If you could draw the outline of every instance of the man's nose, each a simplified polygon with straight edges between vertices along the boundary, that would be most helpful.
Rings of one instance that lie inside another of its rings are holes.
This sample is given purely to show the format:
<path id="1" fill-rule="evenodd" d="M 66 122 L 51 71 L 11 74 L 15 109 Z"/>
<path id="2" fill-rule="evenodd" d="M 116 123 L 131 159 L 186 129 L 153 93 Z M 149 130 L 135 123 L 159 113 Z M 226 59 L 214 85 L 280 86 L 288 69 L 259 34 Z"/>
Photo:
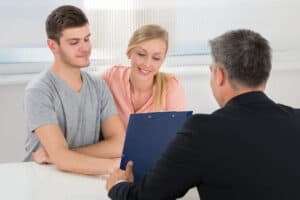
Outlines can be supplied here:
<path id="1" fill-rule="evenodd" d="M 91 45 L 90 42 L 83 42 L 81 45 L 80 49 L 83 51 L 89 51 L 91 49 Z"/>

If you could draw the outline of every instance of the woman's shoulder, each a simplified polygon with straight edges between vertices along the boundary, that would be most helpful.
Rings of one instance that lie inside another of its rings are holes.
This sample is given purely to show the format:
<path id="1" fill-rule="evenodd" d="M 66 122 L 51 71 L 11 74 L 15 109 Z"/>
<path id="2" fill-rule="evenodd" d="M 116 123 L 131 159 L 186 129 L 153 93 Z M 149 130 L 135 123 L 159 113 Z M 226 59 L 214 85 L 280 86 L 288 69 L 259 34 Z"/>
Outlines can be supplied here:
<path id="1" fill-rule="evenodd" d="M 107 80 L 107 79 L 111 79 L 112 77 L 117 78 L 115 77 L 120 77 L 124 76 L 124 74 L 128 73 L 128 72 L 130 69 L 130 67 L 118 65 L 116 65 L 107 69 L 103 72 L 102 77 Z"/>
<path id="2" fill-rule="evenodd" d="M 185 110 L 187 106 L 185 94 L 184 89 L 180 82 L 180 81 L 176 76 L 172 74 L 169 74 L 167 75 L 168 79 L 166 95 L 166 102 L 167 110 L 176 110 L 180 111 L 181 110 Z"/>
<path id="3" fill-rule="evenodd" d="M 181 85 L 180 80 L 173 74 L 169 73 L 165 73 L 167 80 L 169 88 L 170 87 L 179 87 L 177 86 Z"/>

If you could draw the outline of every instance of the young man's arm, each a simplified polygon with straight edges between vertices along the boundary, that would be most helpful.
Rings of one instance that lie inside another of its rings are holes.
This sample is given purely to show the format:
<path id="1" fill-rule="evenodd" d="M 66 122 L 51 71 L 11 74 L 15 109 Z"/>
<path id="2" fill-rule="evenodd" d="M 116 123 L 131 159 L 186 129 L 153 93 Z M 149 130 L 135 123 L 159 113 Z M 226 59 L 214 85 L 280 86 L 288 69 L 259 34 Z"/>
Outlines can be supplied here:
<path id="1" fill-rule="evenodd" d="M 108 87 L 105 82 L 97 77 L 96 78 L 95 84 L 96 82 L 100 91 L 94 91 L 99 93 L 98 100 L 100 104 L 101 110 L 101 128 L 104 139 L 96 144 L 92 144 L 74 149 L 76 151 L 88 155 L 103 158 L 112 158 L 121 157 L 124 140 L 125 136 L 125 132 L 124 127 L 118 114 L 117 113 L 112 95 Z"/>
<path id="2" fill-rule="evenodd" d="M 122 123 L 119 117 L 120 116 L 116 114 L 108 118 L 101 122 L 101 127 L 104 140 L 101 141 L 95 144 L 88 145 L 86 146 L 73 149 L 74 151 L 79 152 L 83 154 L 100 158 L 119 158 L 121 157 L 124 141 L 125 135 L 125 131 Z"/>
<path id="3" fill-rule="evenodd" d="M 77 173 L 86 174 L 106 174 L 110 173 L 113 168 L 118 166 L 118 161 L 111 159 L 103 159 L 90 156 L 77 152 L 70 150 L 63 135 L 61 130 L 58 125 L 53 124 L 49 125 L 42 126 L 34 130 L 44 148 L 48 154 L 50 160 L 59 170 Z"/>

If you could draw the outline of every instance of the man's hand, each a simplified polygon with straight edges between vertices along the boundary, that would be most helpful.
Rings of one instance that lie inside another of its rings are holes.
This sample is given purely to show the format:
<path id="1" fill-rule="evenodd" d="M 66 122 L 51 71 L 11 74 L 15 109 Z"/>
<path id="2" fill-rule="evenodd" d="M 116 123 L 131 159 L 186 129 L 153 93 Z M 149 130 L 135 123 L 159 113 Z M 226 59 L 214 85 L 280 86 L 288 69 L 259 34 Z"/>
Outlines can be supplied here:
<path id="1" fill-rule="evenodd" d="M 126 167 L 125 171 L 120 169 L 116 169 L 108 178 L 106 184 L 106 188 L 108 192 L 118 181 L 122 181 L 133 182 L 134 178 L 133 173 L 133 162 L 131 161 L 129 161 L 126 166 Z"/>
<path id="2" fill-rule="evenodd" d="M 46 151 L 43 147 L 40 147 L 40 148 L 36 150 L 36 151 L 32 153 L 32 157 L 35 162 L 39 164 L 52 164 L 52 163 L 47 152 Z"/>
<path id="3" fill-rule="evenodd" d="M 111 174 L 117 169 L 119 169 L 120 165 L 121 158 L 112 158 L 114 159 L 110 159 L 112 160 L 112 164 L 110 170 L 109 169 L 109 174 Z"/>

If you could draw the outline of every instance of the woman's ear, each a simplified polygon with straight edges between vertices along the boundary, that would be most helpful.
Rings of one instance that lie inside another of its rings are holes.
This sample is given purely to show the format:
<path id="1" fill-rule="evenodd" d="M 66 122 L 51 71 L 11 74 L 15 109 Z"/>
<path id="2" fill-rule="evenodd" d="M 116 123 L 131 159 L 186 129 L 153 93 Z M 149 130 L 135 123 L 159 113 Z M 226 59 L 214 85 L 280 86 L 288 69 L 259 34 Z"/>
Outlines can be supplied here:
<path id="1" fill-rule="evenodd" d="M 133 50 L 131 50 L 127 52 L 127 58 L 130 60 L 131 59 L 132 51 Z"/>

